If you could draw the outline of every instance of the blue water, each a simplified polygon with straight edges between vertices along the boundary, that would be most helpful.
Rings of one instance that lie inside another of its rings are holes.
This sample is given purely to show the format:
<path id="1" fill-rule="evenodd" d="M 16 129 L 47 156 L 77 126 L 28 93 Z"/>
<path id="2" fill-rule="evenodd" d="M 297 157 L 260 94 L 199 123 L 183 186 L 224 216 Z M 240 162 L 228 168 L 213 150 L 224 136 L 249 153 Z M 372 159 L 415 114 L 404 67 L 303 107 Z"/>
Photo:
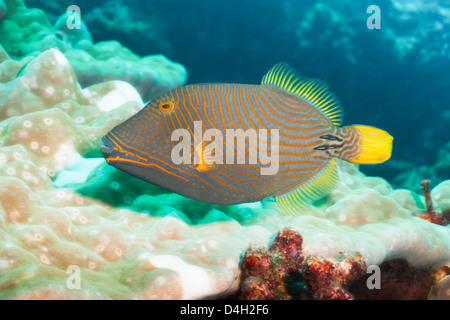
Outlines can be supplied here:
<path id="1" fill-rule="evenodd" d="M 384 177 L 392 182 L 403 170 L 434 166 L 442 146 L 449 141 L 450 116 L 443 120 L 444 112 L 450 110 L 450 1 L 409 1 L 405 0 L 365 1 L 342 0 L 324 1 L 272 0 L 183 1 L 179 0 L 77 1 L 72 0 L 53 2 L 35 0 L 27 2 L 28 6 L 43 8 L 50 17 L 56 19 L 68 5 L 77 4 L 95 42 L 116 39 L 139 55 L 164 54 L 170 59 L 183 64 L 188 70 L 188 83 L 219 82 L 258 83 L 265 72 L 277 62 L 284 61 L 293 66 L 301 75 L 325 80 L 341 100 L 345 111 L 345 124 L 361 123 L 376 126 L 389 131 L 395 138 L 392 160 L 385 164 L 361 168 L 364 172 Z M 371 15 L 366 12 L 368 6 L 376 4 L 380 9 L 380 29 L 368 29 L 366 21 Z M 434 183 L 450 178 L 450 172 L 443 171 Z"/>

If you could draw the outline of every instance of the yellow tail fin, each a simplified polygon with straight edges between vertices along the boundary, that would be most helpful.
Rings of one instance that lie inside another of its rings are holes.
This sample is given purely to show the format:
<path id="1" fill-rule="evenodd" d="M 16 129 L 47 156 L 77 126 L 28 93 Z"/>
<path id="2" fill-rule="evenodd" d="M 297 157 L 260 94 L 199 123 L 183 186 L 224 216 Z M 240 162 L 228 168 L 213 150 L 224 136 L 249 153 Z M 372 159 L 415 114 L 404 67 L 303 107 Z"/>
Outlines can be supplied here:
<path id="1" fill-rule="evenodd" d="M 372 164 L 381 163 L 387 160 L 391 157 L 392 150 L 393 138 L 390 134 L 383 130 L 374 127 L 362 125 L 355 125 L 350 126 L 357 131 L 360 137 L 358 143 L 360 147 L 359 151 L 355 156 L 348 160 L 353 163 L 366 164 Z"/>

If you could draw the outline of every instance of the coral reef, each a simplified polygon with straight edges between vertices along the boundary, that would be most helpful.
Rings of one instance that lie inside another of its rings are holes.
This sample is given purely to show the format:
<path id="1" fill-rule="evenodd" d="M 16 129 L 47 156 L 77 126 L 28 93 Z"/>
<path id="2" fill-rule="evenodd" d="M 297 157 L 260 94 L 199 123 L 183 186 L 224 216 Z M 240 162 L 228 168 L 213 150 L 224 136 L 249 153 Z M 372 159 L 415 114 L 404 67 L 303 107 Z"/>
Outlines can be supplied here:
<path id="1" fill-rule="evenodd" d="M 340 253 L 337 257 L 328 259 L 315 256 L 308 257 L 304 263 L 302 269 L 303 274 L 308 286 L 309 294 L 309 298 L 317 300 L 350 300 L 354 299 L 353 295 L 345 289 L 355 280 L 363 275 L 366 268 L 365 259 L 358 253 L 353 254 L 347 253 Z"/>
<path id="2" fill-rule="evenodd" d="M 437 277 L 436 278 L 437 285 L 436 283 L 432 288 L 428 297 L 428 299 L 433 300 L 450 300 L 450 276 L 448 270 L 442 270 L 442 272 L 436 272 Z"/>
<path id="3" fill-rule="evenodd" d="M 413 300 L 436 299 L 448 299 L 448 289 L 450 280 L 450 267 L 445 265 L 438 267 L 418 268 L 412 267 L 405 259 L 396 259 L 383 262 L 377 269 L 378 284 L 369 286 L 369 282 L 373 281 L 371 271 L 365 272 L 367 266 L 361 254 L 357 253 L 340 253 L 336 257 L 326 258 L 313 255 L 304 257 L 302 248 L 303 238 L 297 233 L 289 228 L 278 232 L 268 250 L 261 247 L 250 247 L 243 255 L 239 266 L 241 271 L 240 298 L 246 300 L 274 300 L 297 299 L 330 300 L 351 300 L 355 299 L 386 300 Z"/>
<path id="4" fill-rule="evenodd" d="M 302 250 L 303 239 L 298 233 L 289 229 L 284 229 L 278 233 L 268 250 L 258 247 L 251 247 L 244 254 L 240 262 L 241 278 L 241 299 L 250 300 L 283 300 L 295 298 L 322 300 L 346 300 L 353 299 L 352 295 L 344 289 L 362 275 L 366 267 L 365 262 L 360 254 L 341 253 L 337 257 L 328 259 L 316 256 L 310 256 L 305 259 Z"/>
<path id="5" fill-rule="evenodd" d="M 370 116 L 374 126 L 391 128 L 391 133 L 396 139 L 394 159 L 381 166 L 365 166 L 360 170 L 369 175 L 383 176 L 391 181 L 397 188 L 418 189 L 420 180 L 429 179 L 436 184 L 450 178 L 449 162 L 445 154 L 449 155 L 448 140 L 449 114 L 444 106 L 449 98 L 447 94 L 440 94 L 450 88 L 450 77 L 436 75 L 449 68 L 450 46 L 441 44 L 446 42 L 450 35 L 450 11 L 447 1 L 411 1 L 393 0 L 376 2 L 380 12 L 381 29 L 370 29 L 366 27 L 366 22 L 372 14 L 366 11 L 371 3 L 362 2 L 354 3 L 347 1 L 328 1 L 300 2 L 286 0 L 284 5 L 290 10 L 285 10 L 287 30 L 295 30 L 297 50 L 292 50 L 292 54 L 298 53 L 294 61 L 308 61 L 307 65 L 301 67 L 307 72 L 321 75 L 339 95 L 346 106 L 347 121 L 358 122 L 366 118 L 366 111 L 359 106 L 363 105 L 372 110 L 377 110 L 377 115 Z M 332 66 L 327 62 L 331 55 L 336 62 Z M 420 93 L 414 88 L 421 88 Z M 395 65 L 395 73 L 391 72 Z"/>
<path id="6" fill-rule="evenodd" d="M 424 207 L 424 198 L 407 190 L 393 190 L 384 179 L 364 176 L 355 165 L 339 162 L 341 180 L 328 196 L 294 216 L 284 216 L 272 200 L 227 207 L 213 206 L 187 199 L 132 178 L 106 165 L 99 153 L 100 137 L 112 127 L 142 108 L 142 101 L 134 88 L 122 81 L 104 82 L 82 89 L 68 60 L 55 48 L 35 56 L 13 61 L 4 50 L 0 50 L 2 76 L 0 86 L 1 141 L 0 161 L 0 298 L 5 299 L 159 299 L 189 299 L 221 296 L 236 292 L 239 286 L 239 264 L 241 253 L 249 247 L 267 247 L 272 235 L 287 226 L 296 233 L 286 231 L 272 243 L 271 254 L 275 253 L 285 273 L 275 275 L 284 279 L 293 262 L 297 269 L 302 257 L 319 256 L 322 264 L 331 261 L 339 265 L 343 263 L 337 255 L 341 252 L 360 252 L 368 266 L 394 258 L 404 258 L 414 267 L 442 265 L 449 261 L 450 229 L 412 216 L 414 212 Z M 431 190 L 434 206 L 442 210 L 450 205 L 447 180 Z M 276 293 L 276 297 L 287 297 L 293 289 L 301 296 L 307 289 L 295 285 L 298 279 L 289 275 L 289 289 Z M 329 286 L 327 295 L 318 292 L 317 297 L 334 298 L 333 294 L 345 294 L 341 287 Z M 267 283 L 260 282 L 261 296 L 268 292 Z"/>
<path id="7" fill-rule="evenodd" d="M 0 236 L 0 299 L 188 299 L 193 299 L 233 289 L 239 252 L 224 240 L 220 241 L 220 235 L 229 234 L 230 229 L 234 229 L 238 236 L 242 231 L 235 222 L 193 228 L 173 217 L 157 218 L 127 210 L 111 209 L 102 204 L 82 197 L 68 190 L 52 188 L 50 180 L 44 180 L 39 189 L 33 192 L 23 181 L 16 177 L 1 180 L 0 199 L 2 203 Z M 79 271 L 79 286 L 74 288 L 67 284 L 74 269 Z M 23 164 L 18 163 L 17 168 L 24 172 Z"/>
<path id="8" fill-rule="evenodd" d="M 105 37 L 105 35 L 114 39 L 123 39 L 126 45 L 135 49 L 137 53 L 144 52 L 165 52 L 167 55 L 173 53 L 171 40 L 170 42 L 165 33 L 169 21 L 163 14 L 164 12 L 154 3 L 130 3 L 130 1 L 121 1 L 109 0 L 100 5 L 96 4 L 96 6 L 87 12 L 84 17 L 86 23 L 92 27 L 93 35 L 99 37 Z M 93 3 L 88 3 L 82 7 L 88 7 Z"/>
<path id="9" fill-rule="evenodd" d="M 85 25 L 81 23 L 81 29 L 68 29 L 64 20 L 69 14 L 65 13 L 53 27 L 41 9 L 28 9 L 22 0 L 5 0 L 7 12 L 0 26 L 0 43 L 12 58 L 22 58 L 30 55 L 34 56 L 50 48 L 57 48 L 64 54 L 71 64 L 80 83 L 83 87 L 106 81 L 115 80 L 127 81 L 134 86 L 145 101 L 150 100 L 163 92 L 183 84 L 186 80 L 186 71 L 182 65 L 172 62 L 162 55 L 147 56 L 142 58 L 133 53 L 116 41 L 107 41 L 93 44 L 91 36 Z"/>
<path id="10" fill-rule="evenodd" d="M 381 12 L 381 29 L 367 29 L 366 22 L 370 15 L 367 11 L 369 3 L 331 0 L 323 1 L 298 1 L 294 0 L 270 1 L 256 8 L 251 2 L 228 1 L 225 7 L 209 1 L 202 6 L 193 6 L 188 3 L 178 3 L 175 8 L 171 2 L 143 2 L 139 0 L 93 2 L 82 0 L 77 2 L 83 10 L 82 16 L 96 39 L 119 39 L 135 52 L 144 55 L 155 52 L 163 52 L 176 61 L 182 61 L 190 71 L 191 83 L 210 81 L 257 82 L 265 69 L 279 59 L 291 63 L 301 74 L 326 80 L 345 105 L 346 119 L 349 123 L 367 122 L 366 110 L 370 110 L 370 120 L 372 125 L 392 130 L 397 142 L 394 149 L 394 159 L 381 166 L 364 166 L 360 169 L 368 175 L 385 177 L 397 188 L 405 188 L 419 192 L 419 181 L 429 179 L 435 184 L 450 178 L 449 161 L 439 161 L 439 168 L 430 171 L 427 167 L 434 166 L 440 152 L 449 141 L 446 132 L 449 125 L 449 112 L 445 110 L 448 99 L 449 77 L 440 75 L 449 68 L 450 47 L 446 44 L 450 35 L 448 2 L 444 1 L 417 1 L 387 0 L 378 2 Z M 28 0 L 26 4 L 44 9 L 54 23 L 71 1 L 57 1 Z M 230 15 L 238 22 L 229 24 Z M 251 17 L 245 14 L 249 10 L 254 13 Z M 267 43 L 272 43 L 271 48 L 267 51 Z M 235 6 L 243 9 L 236 13 Z M 335 63 L 329 64 L 330 55 Z M 267 21 L 279 21 L 276 25 Z"/>
<path id="11" fill-rule="evenodd" d="M 283 215 L 272 199 L 229 207 L 214 206 L 187 199 L 138 180 L 107 166 L 99 151 L 102 135 L 144 106 L 139 93 L 130 83 L 149 92 L 143 96 L 155 94 L 160 89 L 177 85 L 185 75 L 184 68 L 176 68 L 172 74 L 164 59 L 136 57 L 117 43 L 92 44 L 83 34 L 61 39 L 40 10 L 28 10 L 21 0 L 5 0 L 4 15 L 0 28 L 0 108 L 0 299 L 193 299 L 217 297 L 236 293 L 239 288 L 240 259 L 247 248 L 255 248 L 244 255 L 247 262 L 256 257 L 251 271 L 245 271 L 242 278 L 259 277 L 245 282 L 256 297 L 288 298 L 308 295 L 312 298 L 351 298 L 347 286 L 363 269 L 362 256 L 367 266 L 378 265 L 393 259 L 404 259 L 411 268 L 421 269 L 441 267 L 450 262 L 450 227 L 435 224 L 412 215 L 425 209 L 425 197 L 405 189 L 393 189 L 384 179 L 363 175 L 357 166 L 339 161 L 340 179 L 336 188 L 327 196 L 293 216 Z M 434 210 L 445 212 L 450 208 L 450 181 L 446 180 L 430 190 Z M 444 297 L 449 282 L 444 268 L 440 268 L 442 275 L 427 283 L 436 287 L 429 297 Z M 141 81 L 105 81 L 104 69 L 116 65 L 121 80 L 141 77 Z M 279 280 L 278 284 L 268 283 L 260 272 L 269 265 L 273 267 L 270 276 Z M 404 283 L 416 285 L 416 277 L 405 278 Z M 79 82 L 85 76 L 96 84 L 88 85 Z M 357 252 L 361 255 L 343 256 L 340 252 Z M 143 64 L 156 64 L 145 71 Z M 321 272 L 330 265 L 334 272 Z M 120 55 L 114 65 L 112 55 Z M 82 69 L 93 61 L 90 69 Z M 403 270 L 401 263 L 394 268 Z"/>
<path id="12" fill-rule="evenodd" d="M 271 199 L 260 203 L 254 203 L 228 207 L 214 206 L 196 202 L 143 183 L 102 165 L 93 170 L 85 184 L 76 187 L 82 194 L 92 196 L 117 206 L 124 206 L 137 211 L 143 211 L 153 215 L 162 215 L 172 212 L 187 222 L 202 223 L 233 218 L 245 225 L 262 224 L 276 233 L 276 226 L 282 227 L 288 225 L 301 234 L 308 245 L 304 248 L 308 255 L 313 254 L 326 257 L 334 257 L 341 252 L 359 251 L 370 264 L 378 264 L 387 259 L 399 256 L 408 257 L 415 266 L 444 262 L 448 260 L 448 246 L 449 232 L 448 228 L 433 225 L 421 219 L 412 217 L 412 213 L 423 208 L 423 198 L 408 190 L 393 190 L 387 182 L 381 178 L 367 177 L 357 170 L 356 166 L 339 161 L 341 178 L 336 189 L 325 198 L 315 203 L 315 207 L 308 207 L 296 217 L 287 217 L 280 213 Z M 438 209 L 448 201 L 447 193 L 440 191 L 448 184 L 444 182 L 434 188 L 431 194 L 441 195 L 439 200 L 433 200 Z M 331 239 L 336 239 L 335 246 L 330 244 Z M 430 245 L 432 241 L 437 241 L 437 246 Z M 60 185 L 70 185 L 70 180 Z"/>
<path id="13" fill-rule="evenodd" d="M 108 0 L 99 2 L 95 2 L 83 0 L 78 0 L 76 3 L 80 8 L 83 21 L 89 26 L 89 31 L 94 39 L 101 41 L 113 39 L 120 40 L 121 44 L 132 49 L 132 51 L 140 55 L 144 55 L 153 52 L 163 52 L 170 55 L 173 54 L 171 38 L 167 35 L 167 31 L 169 20 L 166 15 L 167 12 L 162 8 L 160 4 L 149 2 L 114 0 Z M 26 0 L 27 6 L 31 8 L 39 8 L 45 12 L 49 20 L 53 23 L 61 18 L 61 13 L 66 11 L 68 6 L 73 5 L 73 2 L 66 0 L 61 0 L 56 2 L 52 2 L 39 0 Z"/>
<path id="14" fill-rule="evenodd" d="M 445 297 L 440 289 L 435 288 L 440 281 L 450 274 L 450 267 L 446 266 L 435 268 L 417 268 L 411 267 L 407 261 L 403 259 L 397 259 L 384 262 L 379 266 L 380 270 L 380 288 L 368 289 L 367 284 L 369 275 L 364 275 L 353 283 L 350 289 L 354 294 L 357 299 L 384 300 L 424 300 L 429 298 L 429 296 L 435 294 L 436 298 L 444 299 Z"/>
<path id="15" fill-rule="evenodd" d="M 393 177 L 392 182 L 394 185 L 418 191 L 419 184 L 416 182 L 423 180 L 428 180 L 435 183 L 450 179 L 450 142 L 447 142 L 442 145 L 436 143 L 428 144 L 430 147 L 437 150 L 437 159 L 427 166 L 416 166 L 412 163 L 407 161 L 394 161 L 386 166 L 388 170 L 392 170 Z M 441 136 L 445 136 L 447 129 L 450 124 L 450 121 L 447 120 L 444 128 L 435 131 Z M 450 112 L 444 113 L 443 118 L 450 118 Z"/>
<path id="16" fill-rule="evenodd" d="M 296 32 L 298 43 L 301 47 L 307 48 L 319 42 L 326 42 L 349 61 L 356 65 L 363 58 L 364 50 L 360 43 L 367 44 L 357 38 L 363 35 L 370 39 L 376 35 L 380 38 L 381 43 L 392 46 L 393 52 L 389 50 L 388 54 L 394 54 L 395 59 L 400 62 L 406 59 L 410 54 L 420 51 L 418 63 L 422 65 L 434 59 L 445 59 L 449 52 L 448 47 L 436 46 L 436 40 L 444 38 L 448 35 L 447 27 L 449 23 L 450 11 L 444 3 L 434 2 L 391 0 L 377 4 L 384 17 L 389 18 L 381 22 L 379 26 L 387 31 L 378 34 L 374 33 L 370 34 L 370 29 L 356 27 L 362 22 L 360 13 L 366 13 L 369 5 L 363 2 L 350 8 L 347 2 L 337 1 L 316 1 L 313 5 L 307 4 L 300 5 L 307 12 L 301 12 L 303 19 L 291 21 L 297 25 Z M 298 16 L 299 12 L 291 11 L 287 13 L 288 17 Z M 318 24 L 326 22 L 330 28 L 320 28 Z M 336 40 L 334 30 L 338 30 L 340 37 Z M 413 23 L 411 19 L 416 19 L 417 24 Z M 366 19 L 370 16 L 367 12 Z M 407 27 L 409 32 L 404 32 Z M 323 46 L 320 50 L 324 50 Z"/>
<path id="17" fill-rule="evenodd" d="M 241 260 L 240 267 L 242 280 L 241 289 L 241 298 L 247 300 L 284 300 L 292 298 L 288 291 L 289 280 L 292 275 L 300 270 L 304 258 L 302 254 L 302 237 L 297 233 L 292 230 L 284 229 L 277 234 L 273 242 L 268 250 L 257 247 L 248 249 L 244 254 Z"/>
<path id="18" fill-rule="evenodd" d="M 31 61 L 26 57 L 27 64 L 22 61 L 17 62 L 6 58 L 1 64 L 4 76 L 0 85 L 0 133 L 0 143 L 2 147 L 1 158 L 3 164 L 15 160 L 26 159 L 31 161 L 51 177 L 55 177 L 58 172 L 74 164 L 74 160 L 98 148 L 102 136 L 110 129 L 142 108 L 143 103 L 135 89 L 125 82 L 113 81 L 81 89 L 73 70 L 67 60 L 58 50 L 50 49 L 42 53 Z M 20 70 L 19 75 L 14 76 Z"/>

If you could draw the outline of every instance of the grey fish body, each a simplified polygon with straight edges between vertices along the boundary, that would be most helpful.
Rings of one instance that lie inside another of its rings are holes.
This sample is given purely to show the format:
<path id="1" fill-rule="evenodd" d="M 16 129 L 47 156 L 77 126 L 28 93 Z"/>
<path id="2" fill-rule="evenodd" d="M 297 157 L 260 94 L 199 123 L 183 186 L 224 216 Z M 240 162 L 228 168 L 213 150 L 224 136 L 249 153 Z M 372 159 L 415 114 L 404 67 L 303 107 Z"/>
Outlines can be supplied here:
<path id="1" fill-rule="evenodd" d="M 147 104 L 141 111 L 109 132 L 104 138 L 103 152 L 108 163 L 139 178 L 190 198 L 209 203 L 227 205 L 261 200 L 269 196 L 275 196 L 283 202 L 282 206 L 297 207 L 326 193 L 338 179 L 334 157 L 356 162 L 380 162 L 380 159 L 366 159 L 361 151 L 364 146 L 361 139 L 364 126 L 337 127 L 341 124 L 343 114 L 338 100 L 322 81 L 300 77 L 285 64 L 278 64 L 266 74 L 261 85 L 223 84 L 204 84 L 184 86 L 167 92 Z M 386 158 L 385 151 L 393 144 L 387 135 L 375 153 L 383 162 Z M 373 128 L 378 135 L 382 136 L 379 129 Z"/>

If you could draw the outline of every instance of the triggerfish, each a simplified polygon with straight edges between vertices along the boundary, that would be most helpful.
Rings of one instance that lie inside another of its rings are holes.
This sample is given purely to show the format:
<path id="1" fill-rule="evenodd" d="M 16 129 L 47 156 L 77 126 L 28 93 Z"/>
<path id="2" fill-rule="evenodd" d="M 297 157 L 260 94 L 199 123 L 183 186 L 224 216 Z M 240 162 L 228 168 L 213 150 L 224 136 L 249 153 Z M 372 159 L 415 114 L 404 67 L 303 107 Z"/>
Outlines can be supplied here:
<path id="1" fill-rule="evenodd" d="M 391 157 L 393 137 L 383 130 L 363 125 L 341 126 L 343 121 L 343 109 L 335 94 L 329 91 L 326 83 L 320 80 L 303 77 L 285 63 L 278 63 L 264 76 L 260 85 L 214 83 L 182 86 L 158 96 L 132 117 L 114 128 L 104 137 L 101 151 L 109 164 L 143 180 L 196 200 L 214 204 L 227 205 L 258 201 L 270 196 L 275 196 L 277 204 L 288 212 L 294 214 L 307 204 L 324 197 L 335 185 L 338 179 L 337 158 L 354 163 L 367 164 L 382 163 Z"/>

